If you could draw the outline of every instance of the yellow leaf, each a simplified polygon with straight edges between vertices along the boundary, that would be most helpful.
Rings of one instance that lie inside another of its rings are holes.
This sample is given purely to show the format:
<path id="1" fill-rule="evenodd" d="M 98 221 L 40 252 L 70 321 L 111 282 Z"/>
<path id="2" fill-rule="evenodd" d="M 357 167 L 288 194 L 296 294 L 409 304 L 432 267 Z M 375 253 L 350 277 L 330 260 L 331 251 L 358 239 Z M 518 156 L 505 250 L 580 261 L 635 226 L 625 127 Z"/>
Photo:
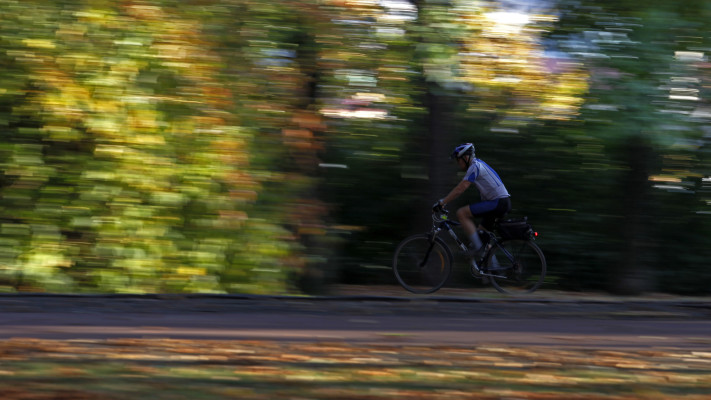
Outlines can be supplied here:
<path id="1" fill-rule="evenodd" d="M 47 49 L 52 49 L 56 48 L 56 46 L 53 41 L 42 39 L 25 39 L 22 41 L 27 47 Z"/>
<path id="2" fill-rule="evenodd" d="M 206 271 L 205 268 L 187 267 L 182 266 L 184 267 L 178 267 L 177 272 L 179 275 L 196 276 L 202 276 L 206 275 Z"/>

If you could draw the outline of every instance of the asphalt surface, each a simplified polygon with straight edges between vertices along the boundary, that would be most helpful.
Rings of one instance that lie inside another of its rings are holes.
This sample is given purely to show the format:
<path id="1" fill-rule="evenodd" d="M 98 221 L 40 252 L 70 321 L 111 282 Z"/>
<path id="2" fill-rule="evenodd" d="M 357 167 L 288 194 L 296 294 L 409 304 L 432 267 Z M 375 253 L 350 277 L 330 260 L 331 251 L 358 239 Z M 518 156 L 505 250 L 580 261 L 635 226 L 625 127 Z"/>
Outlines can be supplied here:
<path id="1" fill-rule="evenodd" d="M 707 351 L 711 348 L 711 298 L 678 299 L 581 297 L 560 295 L 534 298 L 490 298 L 443 296 L 417 297 L 350 295 L 318 297 L 226 295 L 73 295 L 12 294 L 0 296 L 0 339 L 18 338 L 58 339 L 159 338 L 225 340 L 346 341 L 411 345 L 472 345 L 545 346 L 584 348 L 683 348 Z"/>

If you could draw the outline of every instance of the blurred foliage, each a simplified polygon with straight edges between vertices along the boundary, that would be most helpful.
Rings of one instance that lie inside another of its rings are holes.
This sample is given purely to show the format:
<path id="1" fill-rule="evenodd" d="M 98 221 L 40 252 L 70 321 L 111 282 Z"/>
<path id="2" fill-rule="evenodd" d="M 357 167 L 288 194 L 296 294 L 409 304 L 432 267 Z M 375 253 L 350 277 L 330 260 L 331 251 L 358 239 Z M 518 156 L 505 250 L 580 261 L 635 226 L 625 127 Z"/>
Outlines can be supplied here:
<path id="1" fill-rule="evenodd" d="M 711 283 L 706 242 L 711 235 L 709 150 L 711 110 L 708 104 L 709 5 L 703 1 L 639 3 L 563 0 L 522 10 L 494 2 L 390 1 L 349 0 L 264 2 L 251 0 L 0 1 L 0 169 L 0 286 L 3 290 L 145 292 L 320 292 L 332 281 L 392 283 L 389 265 L 393 249 L 402 236 L 428 228 L 427 206 L 460 179 L 446 162 L 446 152 L 459 141 L 475 141 L 479 156 L 495 167 L 513 194 L 515 215 L 527 214 L 541 232 L 540 243 L 548 257 L 551 283 L 562 289 L 603 289 L 629 293 L 651 290 L 706 294 Z"/>

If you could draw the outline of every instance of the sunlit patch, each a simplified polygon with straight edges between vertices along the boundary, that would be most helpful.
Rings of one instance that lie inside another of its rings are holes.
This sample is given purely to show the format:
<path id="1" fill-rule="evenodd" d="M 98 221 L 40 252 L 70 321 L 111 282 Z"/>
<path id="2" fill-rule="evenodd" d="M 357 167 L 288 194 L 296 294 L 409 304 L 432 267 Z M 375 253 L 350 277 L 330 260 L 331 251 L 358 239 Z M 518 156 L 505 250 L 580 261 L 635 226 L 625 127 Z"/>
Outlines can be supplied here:
<path id="1" fill-rule="evenodd" d="M 706 59 L 704 52 L 686 51 L 675 51 L 675 58 L 679 61 L 690 62 L 700 62 Z"/>
<path id="2" fill-rule="evenodd" d="M 417 10 L 415 6 L 407 0 L 380 0 L 380 5 L 386 9 L 387 13 L 380 18 L 392 22 L 403 22 L 412 21 L 417 18 Z"/>
<path id="3" fill-rule="evenodd" d="M 485 13 L 485 17 L 493 21 L 498 24 L 507 25 L 524 25 L 530 22 L 530 18 L 528 14 L 518 12 L 506 11 L 497 11 L 493 12 Z"/>
<path id="4" fill-rule="evenodd" d="M 324 163 L 320 163 L 319 166 L 319 167 L 324 168 L 332 168 L 347 169 L 348 167 L 347 165 L 343 164 Z"/>
<path id="5" fill-rule="evenodd" d="M 358 100 L 370 102 L 382 102 L 386 100 L 386 98 L 383 94 L 377 93 L 359 92 L 361 93 L 357 93 L 352 97 L 356 100 Z"/>
<path id="6" fill-rule="evenodd" d="M 343 108 L 326 108 L 321 111 L 324 116 L 336 118 L 345 118 L 368 119 L 385 119 L 388 115 L 387 111 L 374 109 L 363 109 L 351 110 Z"/>
<path id="7" fill-rule="evenodd" d="M 654 176 L 650 176 L 649 180 L 654 182 L 658 182 L 677 183 L 681 182 L 681 179 L 674 177 L 661 175 L 658 175 Z"/>

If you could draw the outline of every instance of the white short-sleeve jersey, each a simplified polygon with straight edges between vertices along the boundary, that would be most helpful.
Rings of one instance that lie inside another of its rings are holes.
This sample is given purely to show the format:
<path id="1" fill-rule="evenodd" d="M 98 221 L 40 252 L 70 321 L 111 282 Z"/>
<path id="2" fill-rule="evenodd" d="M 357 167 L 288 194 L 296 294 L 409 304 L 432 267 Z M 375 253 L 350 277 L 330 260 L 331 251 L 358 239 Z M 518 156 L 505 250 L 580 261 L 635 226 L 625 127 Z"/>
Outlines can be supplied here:
<path id="1" fill-rule="evenodd" d="M 468 180 L 474 184 L 480 192 L 482 201 L 486 201 L 495 200 L 500 198 L 509 197 L 509 194 L 501 179 L 494 169 L 483 161 L 475 158 L 472 162 L 465 175 L 464 180 Z"/>

